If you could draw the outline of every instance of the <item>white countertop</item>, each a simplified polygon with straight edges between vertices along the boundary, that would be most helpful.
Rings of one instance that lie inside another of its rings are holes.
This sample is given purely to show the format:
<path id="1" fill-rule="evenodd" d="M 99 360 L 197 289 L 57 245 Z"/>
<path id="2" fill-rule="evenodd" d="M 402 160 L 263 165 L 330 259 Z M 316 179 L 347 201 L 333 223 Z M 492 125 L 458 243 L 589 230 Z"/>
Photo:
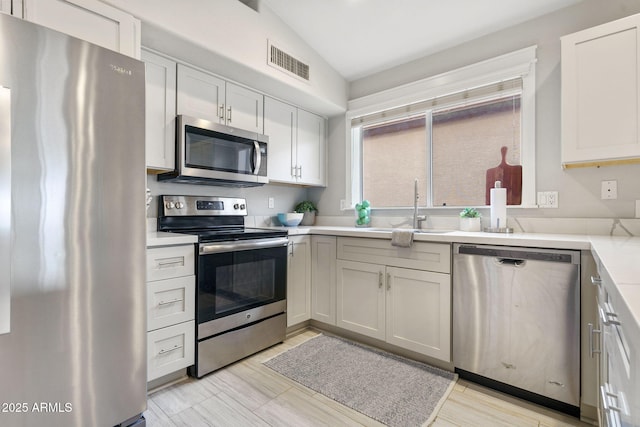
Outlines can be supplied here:
<path id="1" fill-rule="evenodd" d="M 450 243 L 467 243 L 534 247 L 568 249 L 589 250 L 591 246 L 589 237 L 585 235 L 521 233 L 511 233 L 507 234 L 499 233 L 451 231 L 440 233 L 438 229 L 433 232 L 417 233 L 413 236 L 415 241 L 426 241 Z M 320 226 L 300 227 L 279 227 L 288 229 L 290 235 L 300 235 L 309 234 L 390 239 L 391 235 L 391 229 L 344 227 Z M 640 245 L 640 237 L 638 240 Z"/>
<path id="2" fill-rule="evenodd" d="M 154 232 L 147 232 L 147 247 L 168 246 L 172 245 L 189 244 L 197 243 L 198 239 L 196 235 L 162 232 L 152 231 Z"/>

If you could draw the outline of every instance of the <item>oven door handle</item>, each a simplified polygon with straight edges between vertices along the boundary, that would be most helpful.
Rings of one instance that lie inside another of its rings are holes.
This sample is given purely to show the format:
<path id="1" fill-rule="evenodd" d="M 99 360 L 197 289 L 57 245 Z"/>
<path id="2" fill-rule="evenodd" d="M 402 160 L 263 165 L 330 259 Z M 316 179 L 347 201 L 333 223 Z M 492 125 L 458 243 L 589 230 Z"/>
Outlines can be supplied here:
<path id="1" fill-rule="evenodd" d="M 279 238 L 255 239 L 250 240 L 227 242 L 203 243 L 199 244 L 199 255 L 203 255 L 219 253 L 232 252 L 279 247 L 284 247 L 288 245 L 288 237 L 283 237 Z"/>

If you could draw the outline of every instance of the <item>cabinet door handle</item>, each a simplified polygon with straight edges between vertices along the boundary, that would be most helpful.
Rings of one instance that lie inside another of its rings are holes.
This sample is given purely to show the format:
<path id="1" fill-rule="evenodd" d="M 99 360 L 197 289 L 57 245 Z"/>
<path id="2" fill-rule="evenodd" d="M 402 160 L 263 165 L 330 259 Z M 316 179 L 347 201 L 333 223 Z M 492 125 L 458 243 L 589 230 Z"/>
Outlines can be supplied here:
<path id="1" fill-rule="evenodd" d="M 621 425 L 620 413 L 624 412 L 621 406 L 621 400 L 617 393 L 614 393 L 613 388 L 609 383 L 605 383 L 600 388 L 601 400 L 607 421 L 607 426 L 616 427 Z M 615 398 L 617 406 L 612 405 Z"/>
<path id="2" fill-rule="evenodd" d="M 219 105 L 218 117 L 223 120 L 224 120 L 224 112 L 225 106 L 223 103 Z"/>
<path id="3" fill-rule="evenodd" d="M 298 178 L 302 178 L 302 167 L 301 165 L 297 168 L 299 169 L 299 173 Z"/>
<path id="4" fill-rule="evenodd" d="M 602 307 L 598 307 L 598 308 L 600 319 L 603 325 L 607 326 L 614 325 L 621 325 L 620 321 L 616 319 L 613 319 L 618 316 L 613 312 L 609 311 L 605 311 Z"/>
<path id="5" fill-rule="evenodd" d="M 589 333 L 589 343 L 590 357 L 594 359 L 594 354 L 599 353 L 601 353 L 601 350 L 596 350 L 594 347 L 594 343 L 593 334 L 595 333 L 600 334 L 602 330 L 598 329 L 595 329 L 593 324 L 592 323 L 588 323 Z"/>
<path id="6" fill-rule="evenodd" d="M 390 273 L 387 273 L 387 291 L 389 291 L 391 287 L 391 277 Z"/>
<path id="7" fill-rule="evenodd" d="M 602 283 L 602 279 L 600 277 L 594 276 L 590 276 L 591 283 L 596 286 L 598 286 Z"/>
<path id="8" fill-rule="evenodd" d="M 173 348 L 167 349 L 161 349 L 158 353 L 158 355 L 163 355 L 167 353 L 169 353 L 182 348 L 184 347 L 182 346 L 175 345 Z"/>
<path id="9" fill-rule="evenodd" d="M 172 304 L 184 301 L 183 299 L 177 299 L 177 298 L 172 300 L 166 301 L 162 301 L 157 304 L 159 306 L 163 306 Z"/>
<path id="10" fill-rule="evenodd" d="M 228 115 L 227 117 L 228 123 L 231 123 L 232 121 L 232 108 L 230 105 L 227 110 L 228 111 Z"/>
<path id="11" fill-rule="evenodd" d="M 379 272 L 379 289 L 381 289 L 383 285 L 383 273 L 381 272 Z"/>
<path id="12" fill-rule="evenodd" d="M 162 259 L 157 260 L 157 267 L 159 268 L 180 267 L 185 265 L 185 262 L 184 257 L 176 257 L 172 258 L 168 258 Z"/>

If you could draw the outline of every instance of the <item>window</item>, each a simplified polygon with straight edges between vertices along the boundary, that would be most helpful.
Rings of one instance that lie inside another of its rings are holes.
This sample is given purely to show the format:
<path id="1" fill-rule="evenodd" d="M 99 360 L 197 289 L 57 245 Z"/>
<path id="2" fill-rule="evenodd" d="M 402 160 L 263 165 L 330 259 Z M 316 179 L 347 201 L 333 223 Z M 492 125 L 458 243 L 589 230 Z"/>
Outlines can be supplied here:
<path id="1" fill-rule="evenodd" d="M 523 172 L 522 201 L 519 206 L 535 205 L 535 182 L 534 111 L 534 75 L 532 65 L 535 61 L 535 48 L 530 48 L 524 62 L 527 66 L 506 69 L 501 77 L 494 69 L 488 76 L 474 76 L 474 69 L 487 67 L 487 62 L 446 74 L 450 78 L 472 76 L 460 79 L 457 85 L 439 86 L 437 82 L 423 95 L 423 100 L 394 106 L 390 93 L 385 93 L 387 107 L 363 114 L 351 109 L 347 115 L 351 125 L 350 163 L 352 180 L 348 189 L 352 202 L 367 199 L 374 208 L 400 208 L 413 206 L 413 182 L 418 178 L 419 206 L 424 207 L 438 207 L 483 206 L 486 202 L 486 187 L 494 184 L 487 182 L 487 170 L 498 166 L 502 160 L 502 147 L 506 147 L 506 162 L 511 165 L 522 165 Z M 504 57 L 494 59 L 496 68 L 504 65 Z M 522 51 L 518 51 L 514 61 L 523 61 Z M 433 80 L 442 81 L 441 75 Z"/>

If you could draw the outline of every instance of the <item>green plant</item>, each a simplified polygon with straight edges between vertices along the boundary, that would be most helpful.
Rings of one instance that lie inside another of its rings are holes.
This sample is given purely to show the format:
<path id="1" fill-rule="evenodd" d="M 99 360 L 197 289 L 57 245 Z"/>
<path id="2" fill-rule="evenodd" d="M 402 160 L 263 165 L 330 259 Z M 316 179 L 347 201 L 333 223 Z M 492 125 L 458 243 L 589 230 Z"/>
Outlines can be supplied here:
<path id="1" fill-rule="evenodd" d="M 313 212 L 317 212 L 318 210 L 314 203 L 310 201 L 302 201 L 296 205 L 294 211 L 297 213 Z"/>
<path id="2" fill-rule="evenodd" d="M 481 217 L 481 214 L 474 208 L 464 208 L 459 214 L 461 218 L 477 218 Z"/>

